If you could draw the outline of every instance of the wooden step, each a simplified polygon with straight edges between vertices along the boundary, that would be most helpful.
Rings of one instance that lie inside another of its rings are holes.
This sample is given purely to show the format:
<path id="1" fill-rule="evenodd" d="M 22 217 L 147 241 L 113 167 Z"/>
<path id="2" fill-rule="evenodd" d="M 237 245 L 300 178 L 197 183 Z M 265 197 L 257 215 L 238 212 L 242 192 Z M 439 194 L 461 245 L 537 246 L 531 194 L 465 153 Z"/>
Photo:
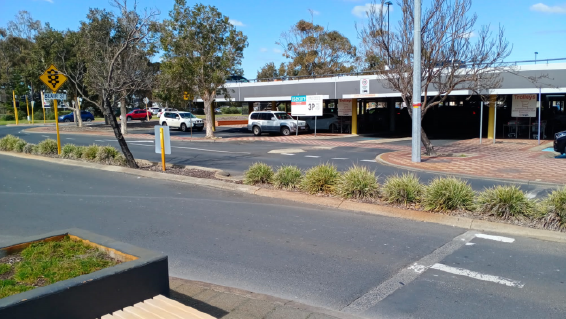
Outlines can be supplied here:
<path id="1" fill-rule="evenodd" d="M 161 295 L 158 295 L 151 299 L 148 299 L 143 302 L 138 303 L 133 306 L 127 307 L 122 310 L 119 310 L 113 313 L 102 316 L 101 319 L 217 319 L 207 314 Z"/>

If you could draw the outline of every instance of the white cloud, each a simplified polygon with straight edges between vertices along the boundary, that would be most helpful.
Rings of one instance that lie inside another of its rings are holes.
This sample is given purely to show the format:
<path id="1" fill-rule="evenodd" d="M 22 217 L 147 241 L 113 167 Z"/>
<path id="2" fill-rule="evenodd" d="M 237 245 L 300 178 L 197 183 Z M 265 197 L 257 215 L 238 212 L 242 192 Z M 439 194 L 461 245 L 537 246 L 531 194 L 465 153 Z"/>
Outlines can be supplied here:
<path id="1" fill-rule="evenodd" d="M 377 4 L 367 3 L 364 5 L 355 6 L 352 10 L 351 13 L 356 16 L 360 18 L 366 18 L 367 16 L 367 12 L 371 12 L 369 11 L 374 7 L 376 12 L 378 12 L 382 10 L 382 8 L 381 4 Z M 390 7 L 390 10 L 393 11 L 393 7 Z"/>
<path id="2" fill-rule="evenodd" d="M 262 48 L 261 47 L 260 52 L 266 52 L 269 50 L 266 48 Z"/>
<path id="3" fill-rule="evenodd" d="M 241 21 L 233 19 L 230 19 L 229 22 L 231 24 L 234 26 L 238 26 L 242 27 L 245 26 Z"/>
<path id="4" fill-rule="evenodd" d="M 476 33 L 472 31 L 472 32 L 462 34 L 462 38 L 469 38 L 476 37 L 477 35 Z"/>
<path id="5" fill-rule="evenodd" d="M 542 3 L 538 3 L 533 5 L 530 8 L 531 11 L 536 11 L 540 12 L 549 13 L 566 14 L 566 5 L 562 5 L 550 6 Z"/>
<path id="6" fill-rule="evenodd" d="M 315 15 L 320 15 L 320 12 L 316 10 L 312 10 L 312 14 Z"/>
<path id="7" fill-rule="evenodd" d="M 273 50 L 274 53 L 281 53 L 283 52 L 279 49 L 275 48 Z"/>

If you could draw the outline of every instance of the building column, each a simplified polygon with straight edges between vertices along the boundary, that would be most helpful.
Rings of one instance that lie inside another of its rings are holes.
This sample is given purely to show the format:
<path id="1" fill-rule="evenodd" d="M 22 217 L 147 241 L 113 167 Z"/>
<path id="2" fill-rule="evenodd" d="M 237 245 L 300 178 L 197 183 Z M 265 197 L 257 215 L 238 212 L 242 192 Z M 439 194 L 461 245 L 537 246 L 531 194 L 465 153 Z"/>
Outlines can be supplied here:
<path id="1" fill-rule="evenodd" d="M 352 111 L 351 130 L 351 134 L 357 134 L 357 122 L 358 104 L 358 100 L 356 99 L 352 99 Z"/>
<path id="2" fill-rule="evenodd" d="M 273 111 L 277 111 L 276 102 L 277 101 L 272 101 L 271 104 L 271 110 Z"/>
<path id="3" fill-rule="evenodd" d="M 286 113 L 290 112 L 288 110 L 288 102 L 285 102 L 284 107 L 285 105 L 285 113 Z"/>
<path id="4" fill-rule="evenodd" d="M 488 134 L 487 139 L 493 139 L 494 137 L 494 128 L 495 112 L 497 97 L 497 95 L 490 95 L 489 108 L 488 132 Z"/>

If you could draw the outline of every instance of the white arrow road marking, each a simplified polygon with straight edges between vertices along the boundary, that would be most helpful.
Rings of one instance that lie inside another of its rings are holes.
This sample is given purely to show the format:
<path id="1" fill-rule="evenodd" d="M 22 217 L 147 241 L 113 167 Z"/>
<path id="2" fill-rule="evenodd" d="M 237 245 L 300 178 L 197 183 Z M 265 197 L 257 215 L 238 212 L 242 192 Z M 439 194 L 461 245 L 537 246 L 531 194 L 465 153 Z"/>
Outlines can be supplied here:
<path id="1" fill-rule="evenodd" d="M 317 156 L 307 155 L 304 157 L 313 158 L 318 158 L 321 156 Z"/>
<path id="2" fill-rule="evenodd" d="M 495 236 L 483 234 L 476 234 L 475 237 L 485 239 L 491 240 L 508 243 L 512 243 L 516 240 L 513 238 L 499 236 Z"/>
<path id="3" fill-rule="evenodd" d="M 286 153 L 279 153 L 282 155 L 290 156 L 294 156 L 296 154 Z"/>
<path id="4" fill-rule="evenodd" d="M 333 160 L 346 160 L 349 158 L 330 158 Z"/>
<path id="5" fill-rule="evenodd" d="M 371 162 L 375 163 L 377 161 L 373 160 L 361 160 L 359 161 L 366 162 Z"/>
<path id="6" fill-rule="evenodd" d="M 497 276 L 492 275 L 484 274 L 461 268 L 452 267 L 442 264 L 437 263 L 429 268 L 442 271 L 453 274 L 458 275 L 464 276 L 484 281 L 492 282 L 504 285 L 511 287 L 523 288 L 524 284 L 518 281 L 513 280 Z"/>

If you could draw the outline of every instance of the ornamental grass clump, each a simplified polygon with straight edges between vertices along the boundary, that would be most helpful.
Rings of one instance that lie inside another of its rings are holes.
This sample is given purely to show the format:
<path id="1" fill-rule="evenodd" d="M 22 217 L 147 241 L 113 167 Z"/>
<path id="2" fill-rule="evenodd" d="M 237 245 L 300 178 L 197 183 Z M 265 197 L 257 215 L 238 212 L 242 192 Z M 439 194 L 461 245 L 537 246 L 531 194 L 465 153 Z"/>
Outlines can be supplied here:
<path id="1" fill-rule="evenodd" d="M 273 182 L 274 186 L 278 188 L 289 189 L 293 189 L 298 187 L 300 183 L 302 176 L 302 171 L 296 166 L 290 165 L 286 165 L 280 167 L 274 175 L 273 178 Z"/>
<path id="2" fill-rule="evenodd" d="M 318 192 L 329 193 L 333 193 L 336 185 L 340 176 L 340 174 L 334 165 L 327 163 L 325 164 L 321 164 L 312 168 L 307 171 L 301 181 L 301 189 L 311 194 L 320 193 Z"/>
<path id="3" fill-rule="evenodd" d="M 4 137 L 0 139 L 0 151 L 13 151 L 15 147 L 17 142 L 21 140 L 21 139 L 17 137 L 10 134 L 9 134 Z"/>
<path id="4" fill-rule="evenodd" d="M 37 145 L 32 143 L 29 143 L 25 145 L 23 149 L 23 153 L 28 154 L 33 154 L 35 153 L 34 150 L 35 149 L 37 148 Z"/>
<path id="5" fill-rule="evenodd" d="M 61 152 L 61 157 L 67 159 L 72 158 L 75 156 L 73 155 L 77 147 L 76 145 L 72 144 L 66 144 L 62 147 Z"/>
<path id="6" fill-rule="evenodd" d="M 84 146 L 76 146 L 76 147 L 73 151 L 71 155 L 71 158 L 76 159 L 81 159 L 86 149 L 86 147 Z"/>
<path id="7" fill-rule="evenodd" d="M 339 177 L 336 186 L 336 194 L 344 198 L 365 199 L 374 198 L 378 195 L 379 187 L 375 173 L 363 166 L 354 165 L 350 168 Z"/>
<path id="8" fill-rule="evenodd" d="M 473 208 L 475 193 L 468 183 L 460 179 L 453 177 L 448 177 L 446 178 L 435 178 L 425 189 L 423 200 L 424 206 L 426 210 L 433 211 L 469 210 Z"/>
<path id="9" fill-rule="evenodd" d="M 107 164 L 111 164 L 116 156 L 120 154 L 120 152 L 115 148 L 111 146 L 100 146 L 98 149 L 96 156 L 96 160 L 101 163 Z"/>
<path id="10" fill-rule="evenodd" d="M 57 143 L 55 140 L 51 139 L 47 139 L 37 144 L 37 154 L 42 155 L 57 155 L 58 153 L 58 148 Z"/>
<path id="11" fill-rule="evenodd" d="M 550 194 L 542 201 L 540 206 L 541 210 L 543 226 L 547 229 L 554 230 L 566 231 L 566 187 L 555 190 Z"/>
<path id="12" fill-rule="evenodd" d="M 409 204 L 421 202 L 424 191 L 424 186 L 416 175 L 412 173 L 406 173 L 402 175 L 389 176 L 384 183 L 381 190 L 381 194 L 384 200 L 390 203 L 407 205 Z"/>
<path id="13" fill-rule="evenodd" d="M 126 166 L 127 162 L 125 156 L 123 154 L 119 154 L 115 156 L 112 162 L 113 165 L 120 166 Z"/>
<path id="14" fill-rule="evenodd" d="M 272 179 L 274 175 L 273 169 L 268 165 L 264 163 L 258 162 L 250 166 L 248 170 L 244 174 L 244 183 L 249 185 L 260 184 L 264 184 L 271 183 Z"/>
<path id="15" fill-rule="evenodd" d="M 15 152 L 22 153 L 24 149 L 24 148 L 27 144 L 26 140 L 20 139 L 15 143 L 13 150 Z"/>
<path id="16" fill-rule="evenodd" d="M 515 218 L 533 217 L 535 210 L 535 202 L 527 198 L 526 194 L 517 186 L 497 186 L 486 189 L 481 193 L 479 195 L 477 201 L 477 210 L 482 213 L 485 214 L 498 217 L 504 220 L 509 220 Z"/>
<path id="17" fill-rule="evenodd" d="M 98 152 L 99 146 L 97 145 L 92 145 L 85 147 L 82 154 L 82 158 L 86 160 L 94 161 L 96 159 Z"/>

